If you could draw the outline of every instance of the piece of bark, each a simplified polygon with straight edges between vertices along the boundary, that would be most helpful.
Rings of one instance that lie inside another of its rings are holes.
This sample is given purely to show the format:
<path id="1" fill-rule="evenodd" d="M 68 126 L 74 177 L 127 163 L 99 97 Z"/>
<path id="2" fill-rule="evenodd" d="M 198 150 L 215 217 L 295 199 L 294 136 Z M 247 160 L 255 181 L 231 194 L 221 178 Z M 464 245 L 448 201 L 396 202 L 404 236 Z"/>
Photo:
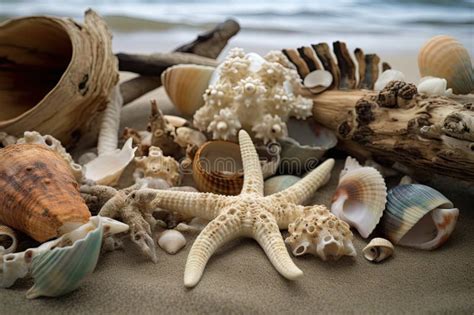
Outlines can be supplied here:
<path id="1" fill-rule="evenodd" d="M 311 47 L 301 47 L 297 49 L 297 50 L 299 54 L 303 59 L 308 67 L 310 72 L 317 70 L 321 70 L 323 69 L 321 65 L 318 60 L 314 51 Z"/>
<path id="2" fill-rule="evenodd" d="M 293 49 L 283 49 L 282 51 L 285 56 L 294 64 L 301 79 L 303 79 L 307 76 L 310 71 L 309 68 L 304 59 L 301 58 L 297 50 Z"/>
<path id="3" fill-rule="evenodd" d="M 153 76 L 164 71 L 168 67 L 179 64 L 195 64 L 209 66 L 217 66 L 218 62 L 214 59 L 207 58 L 189 53 L 174 52 L 172 53 L 157 53 L 148 55 L 138 54 L 132 54 L 120 53 L 116 54 L 119 61 L 119 67 L 120 71 L 127 71 L 137 73 L 143 75 Z"/>
<path id="4" fill-rule="evenodd" d="M 474 111 L 470 108 L 469 104 L 474 102 L 474 97 L 467 97 L 461 100 L 442 97 L 431 97 L 414 94 L 410 100 L 405 99 L 414 88 L 408 84 L 398 84 L 397 95 L 391 97 L 398 102 L 390 107 L 384 107 L 380 102 L 380 96 L 384 90 L 379 93 L 365 90 L 341 91 L 329 91 L 313 97 L 314 101 L 313 116 L 316 121 L 333 130 L 342 141 L 346 148 L 356 148 L 360 152 L 367 151 L 374 159 L 395 162 L 414 170 L 440 174 L 469 181 L 474 181 L 474 143 L 472 139 L 474 131 L 469 124 L 474 121 Z"/>
<path id="5" fill-rule="evenodd" d="M 329 89 L 336 89 L 339 87 L 340 77 L 340 71 L 332 55 L 329 47 L 327 43 L 320 43 L 312 46 L 323 66 L 325 70 L 331 72 L 333 77 L 333 81 Z"/>
<path id="6" fill-rule="evenodd" d="M 382 72 L 386 71 L 387 70 L 391 69 L 391 68 L 390 64 L 386 62 L 382 62 Z"/>
<path id="7" fill-rule="evenodd" d="M 358 74 L 359 78 L 357 88 L 361 89 L 364 83 L 365 79 L 366 66 L 365 59 L 365 55 L 362 49 L 358 48 L 354 49 L 354 53 L 358 66 Z"/>
<path id="8" fill-rule="evenodd" d="M 138 76 L 122 83 L 120 86 L 121 93 L 123 97 L 124 106 L 129 103 L 147 93 L 155 89 L 161 85 L 161 80 L 160 76 Z"/>
<path id="9" fill-rule="evenodd" d="M 365 73 L 364 80 L 362 86 L 362 88 L 367 89 L 374 89 L 374 85 L 378 78 L 379 72 L 379 68 L 380 58 L 375 54 L 369 54 L 365 55 Z"/>
<path id="10" fill-rule="evenodd" d="M 357 85 L 357 81 L 355 73 L 355 68 L 356 70 L 355 64 L 350 55 L 346 45 L 344 42 L 337 41 L 333 43 L 333 51 L 336 56 L 341 77 L 339 87 L 341 89 L 355 89 Z"/>

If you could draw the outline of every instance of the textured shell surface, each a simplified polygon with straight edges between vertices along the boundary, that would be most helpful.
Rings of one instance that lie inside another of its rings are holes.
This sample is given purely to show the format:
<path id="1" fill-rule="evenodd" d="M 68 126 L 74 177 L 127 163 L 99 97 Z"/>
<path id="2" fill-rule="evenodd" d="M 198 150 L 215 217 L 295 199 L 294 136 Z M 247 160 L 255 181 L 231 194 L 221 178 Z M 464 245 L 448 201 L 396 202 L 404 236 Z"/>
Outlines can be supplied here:
<path id="1" fill-rule="evenodd" d="M 392 243 L 388 240 L 381 238 L 373 238 L 369 243 L 362 251 L 365 258 L 370 261 L 377 263 L 387 259 L 392 256 L 394 251 L 394 247 Z"/>
<path id="2" fill-rule="evenodd" d="M 296 176 L 290 175 L 278 175 L 265 180 L 264 187 L 264 195 L 267 196 L 282 191 L 287 188 L 291 186 L 300 180 L 301 178 Z"/>
<path id="3" fill-rule="evenodd" d="M 418 55 L 418 64 L 421 77 L 430 76 L 447 79 L 447 87 L 452 89 L 455 94 L 468 94 L 474 92 L 474 77 L 472 64 L 470 55 L 468 51 L 459 41 L 452 37 L 444 35 L 438 35 L 427 41 L 421 49 Z"/>
<path id="4" fill-rule="evenodd" d="M 34 256 L 31 265 L 31 273 L 35 283 L 31 289 L 27 292 L 27 298 L 32 299 L 42 296 L 55 297 L 63 295 L 71 292 L 78 288 L 83 279 L 94 271 L 99 257 L 102 242 L 103 232 L 102 220 L 98 220 L 98 226 L 94 227 L 92 226 L 88 227 L 90 230 L 87 234 L 84 239 L 75 240 L 67 237 L 62 239 L 62 241 L 48 251 L 46 251 Z M 63 247 L 62 244 L 69 244 Z"/>
<path id="5" fill-rule="evenodd" d="M 78 185 L 67 163 L 55 152 L 41 145 L 33 144 L 15 144 L 0 150 L 0 205 L 0 222 L 25 233 L 37 241 L 42 242 L 55 238 L 87 222 L 90 217 L 90 213 L 78 190 Z"/>
<path id="6" fill-rule="evenodd" d="M 348 156 L 345 167 L 341 172 L 340 180 L 332 201 L 331 210 L 337 217 L 345 221 L 350 225 L 356 228 L 362 237 L 367 238 L 375 228 L 383 214 L 385 207 L 387 192 L 385 182 L 381 174 L 374 167 L 362 167 L 352 158 Z"/>
<path id="7" fill-rule="evenodd" d="M 186 245 L 186 240 L 182 233 L 176 230 L 164 230 L 160 235 L 158 239 L 158 243 L 161 248 L 169 254 L 174 255 Z"/>
<path id="8" fill-rule="evenodd" d="M 194 114 L 197 109 L 201 107 L 204 103 L 203 95 L 208 87 L 210 79 L 215 70 L 214 67 L 198 65 L 184 64 L 170 67 L 164 72 L 162 74 L 161 78 L 167 94 L 176 107 L 182 114 L 190 116 Z"/>
<path id="9" fill-rule="evenodd" d="M 137 181 L 143 178 L 156 179 L 162 179 L 166 181 L 169 186 L 178 186 L 181 181 L 181 175 L 179 169 L 179 163 L 173 158 L 168 156 L 164 156 L 162 151 L 160 148 L 152 146 L 149 150 L 148 156 L 135 158 L 136 169 L 134 173 L 135 180 Z"/>
<path id="10" fill-rule="evenodd" d="M 85 178 L 98 184 L 103 185 L 108 185 L 112 186 L 117 184 L 123 171 L 133 159 L 137 148 L 132 148 L 132 143 L 133 139 L 129 138 L 124 145 L 123 148 L 112 153 L 107 153 L 99 156 L 95 159 L 89 162 L 84 166 L 85 170 Z"/>
<path id="11" fill-rule="evenodd" d="M 218 140 L 207 142 L 201 146 L 195 155 L 193 163 L 193 178 L 198 190 L 205 192 L 211 192 L 228 195 L 236 195 L 240 193 L 243 183 L 243 168 L 239 145 L 232 142 Z"/>
<path id="12" fill-rule="evenodd" d="M 406 80 L 405 75 L 400 71 L 392 69 L 387 69 L 389 70 L 384 71 L 377 80 L 374 85 L 374 90 L 376 91 L 380 91 L 391 81 L 401 81 L 405 82 Z"/>
<path id="13" fill-rule="evenodd" d="M 454 230 L 459 214 L 459 210 L 453 206 L 452 202 L 440 193 L 431 187 L 419 184 L 410 184 L 397 186 L 390 190 L 387 197 L 387 208 L 382 219 L 382 227 L 383 231 L 394 244 L 410 247 L 430 250 L 438 248 L 447 241 Z"/>

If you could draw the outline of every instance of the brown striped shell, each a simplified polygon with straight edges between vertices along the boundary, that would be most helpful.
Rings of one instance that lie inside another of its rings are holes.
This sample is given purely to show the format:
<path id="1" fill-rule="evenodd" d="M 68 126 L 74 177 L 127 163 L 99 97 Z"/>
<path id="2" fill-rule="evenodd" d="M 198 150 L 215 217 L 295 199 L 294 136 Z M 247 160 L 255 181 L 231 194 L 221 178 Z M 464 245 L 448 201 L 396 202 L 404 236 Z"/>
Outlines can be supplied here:
<path id="1" fill-rule="evenodd" d="M 0 150 L 0 222 L 25 233 L 37 241 L 42 242 L 55 238 L 87 222 L 90 217 L 90 213 L 79 192 L 77 183 L 67 163 L 55 152 L 41 145 L 33 144 L 15 144 Z"/>
<path id="2" fill-rule="evenodd" d="M 227 195 L 236 195 L 240 193 L 243 185 L 243 169 L 239 145 L 235 143 L 227 141 L 211 141 L 205 143 L 200 147 L 195 156 L 193 162 L 193 176 L 197 189 L 204 192 L 210 192 Z"/>
<path id="3" fill-rule="evenodd" d="M 455 94 L 466 94 L 474 92 L 474 77 L 471 58 L 467 49 L 456 39 L 449 36 L 440 35 L 432 38 L 422 47 L 418 55 L 418 64 L 421 77 L 432 76 L 447 79 L 447 88 L 452 88 Z"/>

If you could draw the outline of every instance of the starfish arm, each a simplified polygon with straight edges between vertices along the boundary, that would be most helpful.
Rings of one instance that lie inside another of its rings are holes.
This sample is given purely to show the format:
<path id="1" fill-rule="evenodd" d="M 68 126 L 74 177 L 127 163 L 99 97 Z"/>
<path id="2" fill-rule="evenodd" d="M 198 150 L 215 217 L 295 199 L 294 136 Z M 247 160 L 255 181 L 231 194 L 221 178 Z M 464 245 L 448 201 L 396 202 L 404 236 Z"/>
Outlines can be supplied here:
<path id="1" fill-rule="evenodd" d="M 299 181 L 293 185 L 286 189 L 278 193 L 269 196 L 268 198 L 280 203 L 288 203 L 301 204 L 308 200 L 320 186 L 324 185 L 328 181 L 331 174 L 331 171 L 335 163 L 334 159 L 328 159 L 312 171 Z"/>
<path id="2" fill-rule="evenodd" d="M 241 234 L 241 222 L 238 216 L 223 213 L 207 225 L 198 236 L 193 245 L 188 256 L 185 269 L 184 280 L 184 285 L 187 287 L 193 287 L 200 281 L 205 267 L 209 259 L 218 248 L 228 241 L 237 237 Z"/>
<path id="3" fill-rule="evenodd" d="M 288 225 L 293 222 L 299 217 L 305 213 L 305 207 L 300 205 L 296 205 L 291 203 L 280 205 L 272 208 L 271 212 L 275 218 L 280 229 L 280 230 L 284 230 L 288 229 Z"/>
<path id="4" fill-rule="evenodd" d="M 242 130 L 239 133 L 239 141 L 242 160 L 244 172 L 244 181 L 242 190 L 241 194 L 258 194 L 259 196 L 263 196 L 263 177 L 260 162 L 254 145 L 250 137 L 246 131 Z"/>
<path id="5" fill-rule="evenodd" d="M 264 250 L 267 256 L 273 265 L 281 275 L 290 280 L 295 280 L 304 274 L 294 263 L 290 257 L 287 250 L 278 226 L 274 218 L 269 214 L 261 213 L 258 217 L 259 223 L 254 224 L 253 236 Z"/>

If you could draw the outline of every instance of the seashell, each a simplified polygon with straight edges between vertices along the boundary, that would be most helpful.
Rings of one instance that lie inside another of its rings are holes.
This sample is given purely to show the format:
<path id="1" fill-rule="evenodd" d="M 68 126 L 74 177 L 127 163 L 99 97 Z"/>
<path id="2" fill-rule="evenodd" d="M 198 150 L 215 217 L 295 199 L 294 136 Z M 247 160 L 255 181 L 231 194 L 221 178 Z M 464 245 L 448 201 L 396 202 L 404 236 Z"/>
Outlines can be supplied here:
<path id="1" fill-rule="evenodd" d="M 324 91 L 330 87 L 333 81 L 333 76 L 329 71 L 323 70 L 315 70 L 306 75 L 303 81 L 304 86 L 310 90 L 314 94 L 318 94 Z"/>
<path id="2" fill-rule="evenodd" d="M 474 78 L 473 69 L 470 56 L 468 50 L 456 39 L 449 36 L 440 35 L 432 38 L 422 47 L 418 55 L 418 65 L 421 77 L 430 76 L 447 79 L 447 88 L 452 88 L 453 93 L 458 94 L 468 94 L 474 92 Z"/>
<path id="3" fill-rule="evenodd" d="M 421 184 L 409 184 L 395 187 L 388 192 L 387 201 L 387 208 L 381 222 L 383 231 L 394 244 L 421 249 L 430 250 L 438 248 L 448 240 L 456 225 L 459 214 L 459 210 L 453 207 L 453 203 L 440 193 L 432 188 Z"/>
<path id="4" fill-rule="evenodd" d="M 278 142 L 273 142 L 266 145 L 256 146 L 257 153 L 259 157 L 261 165 L 263 178 L 266 179 L 274 175 L 278 170 L 281 160 L 281 146 Z"/>
<path id="5" fill-rule="evenodd" d="M 89 162 L 84 166 L 85 170 L 85 178 L 94 182 L 100 185 L 106 185 L 113 186 L 117 184 L 122 173 L 129 163 L 133 160 L 136 148 L 132 148 L 132 143 L 133 139 L 129 138 L 126 142 L 121 150 L 117 150 L 116 152 L 104 154 Z"/>
<path id="6" fill-rule="evenodd" d="M 214 67 L 189 64 L 182 64 L 180 65 L 172 66 L 162 73 L 161 80 L 168 96 L 181 114 L 190 116 L 194 114 L 204 103 L 203 95 L 208 87 L 211 76 L 215 71 Z"/>
<path id="7" fill-rule="evenodd" d="M 243 167 L 241 158 L 239 145 L 232 142 L 218 140 L 207 142 L 201 146 L 195 155 L 193 162 L 193 179 L 199 191 L 230 195 L 236 195 L 240 193 L 243 185 Z"/>
<path id="8" fill-rule="evenodd" d="M 186 245 L 186 240 L 182 233 L 176 230 L 164 230 L 160 235 L 158 241 L 159 246 L 165 251 L 169 254 L 174 255 Z"/>
<path id="9" fill-rule="evenodd" d="M 27 130 L 24 134 L 23 138 L 18 139 L 16 142 L 20 144 L 24 143 L 35 144 L 39 144 L 44 146 L 54 151 L 60 155 L 69 165 L 72 172 L 77 182 L 81 182 L 84 176 L 84 174 L 82 166 L 74 162 L 71 156 L 65 149 L 62 145 L 61 142 L 50 135 L 43 136 L 39 133 L 35 131 L 31 132 Z"/>
<path id="10" fill-rule="evenodd" d="M 26 130 L 35 130 L 42 134 L 50 134 L 67 147 L 71 146 L 92 128 L 96 124 L 90 123 L 97 119 L 105 107 L 112 89 L 119 80 L 117 60 L 112 52 L 111 35 L 104 20 L 93 11 L 89 10 L 85 13 L 84 24 L 80 24 L 71 19 L 45 16 L 38 16 L 12 19 L 0 24 L 0 55 L 10 62 L 2 64 L 0 79 L 2 83 L 0 122 L 0 129 L 14 136 L 21 136 Z"/>
<path id="11" fill-rule="evenodd" d="M 385 207 L 387 192 L 386 186 L 382 176 L 374 167 L 362 167 L 354 158 L 347 157 L 345 167 L 341 172 L 338 186 L 332 200 L 331 210 L 336 216 L 350 225 L 356 228 L 362 237 L 367 238 L 371 233 L 379 222 Z"/>
<path id="12" fill-rule="evenodd" d="M 136 168 L 134 173 L 134 177 L 136 181 L 143 178 L 162 179 L 166 181 L 169 186 L 178 186 L 181 181 L 181 175 L 179 171 L 179 164 L 176 160 L 171 157 L 165 157 L 161 149 L 153 146 L 149 148 L 149 152 L 147 157 L 139 157 L 135 158 Z"/>
<path id="13" fill-rule="evenodd" d="M 303 120 L 292 119 L 287 122 L 289 134 L 288 138 L 279 140 L 281 147 L 281 154 L 280 171 L 289 174 L 302 174 L 311 170 L 318 164 L 326 151 L 336 146 L 337 142 L 337 138 L 334 132 L 318 124 L 312 119 Z"/>
<path id="14" fill-rule="evenodd" d="M 452 89 L 447 89 L 447 80 L 445 79 L 433 77 L 425 77 L 420 80 L 420 82 L 417 87 L 417 89 L 420 94 L 424 94 L 430 96 L 448 96 L 452 95 Z"/>
<path id="15" fill-rule="evenodd" d="M 184 233 L 192 233 L 196 234 L 201 232 L 207 225 L 210 221 L 202 218 L 196 217 L 192 219 L 191 219 L 189 223 L 179 223 L 175 228 L 176 230 L 181 232 Z"/>
<path id="16" fill-rule="evenodd" d="M 9 145 L 16 144 L 17 140 L 17 138 L 13 136 L 9 135 L 5 132 L 0 132 L 0 148 L 3 147 L 5 147 Z"/>
<path id="17" fill-rule="evenodd" d="M 381 238 L 373 238 L 366 247 L 362 250 L 365 258 L 370 261 L 378 263 L 388 258 L 393 255 L 394 249 L 393 244 L 389 241 L 385 239 Z"/>
<path id="18" fill-rule="evenodd" d="M 374 89 L 375 91 L 379 91 L 383 90 L 388 83 L 392 81 L 401 81 L 405 82 L 406 80 L 405 75 L 400 71 L 392 69 L 387 69 L 389 70 L 384 71 L 377 80 L 374 85 Z"/>
<path id="19" fill-rule="evenodd" d="M 179 116 L 169 115 L 164 115 L 164 117 L 167 123 L 176 128 L 188 126 L 189 124 L 188 120 L 187 120 L 184 118 Z"/>
<path id="20" fill-rule="evenodd" d="M 0 150 L 0 210 L 0 222 L 25 233 L 37 241 L 42 242 L 55 238 L 76 228 L 89 220 L 90 213 L 78 189 L 78 184 L 75 180 L 68 164 L 55 152 L 41 145 L 33 144 L 15 144 Z"/>
<path id="21" fill-rule="evenodd" d="M 175 142 L 182 147 L 186 148 L 189 145 L 195 146 L 199 147 L 204 144 L 207 140 L 206 136 L 201 132 L 188 127 L 180 127 L 176 129 L 176 133 Z"/>
<path id="22" fill-rule="evenodd" d="M 289 236 L 285 239 L 285 243 L 289 245 L 290 249 L 294 256 L 300 256 L 309 253 L 319 257 L 324 261 L 330 258 L 337 260 L 343 256 L 356 256 L 356 251 L 352 243 L 353 235 L 348 224 L 334 216 L 326 207 L 321 205 L 317 206 L 303 207 L 304 215 L 298 218 L 294 222 L 289 224 L 288 228 Z"/>
<path id="23" fill-rule="evenodd" d="M 270 178 L 265 181 L 264 186 L 264 195 L 267 196 L 282 191 L 287 188 L 291 186 L 300 180 L 301 178 L 296 176 L 290 175 L 278 175 L 280 176 L 275 176 Z"/>
<path id="24" fill-rule="evenodd" d="M 3 255 L 15 252 L 18 245 L 17 237 L 15 232 L 10 228 L 8 226 L 2 225 L 0 223 L 0 259 Z"/>

